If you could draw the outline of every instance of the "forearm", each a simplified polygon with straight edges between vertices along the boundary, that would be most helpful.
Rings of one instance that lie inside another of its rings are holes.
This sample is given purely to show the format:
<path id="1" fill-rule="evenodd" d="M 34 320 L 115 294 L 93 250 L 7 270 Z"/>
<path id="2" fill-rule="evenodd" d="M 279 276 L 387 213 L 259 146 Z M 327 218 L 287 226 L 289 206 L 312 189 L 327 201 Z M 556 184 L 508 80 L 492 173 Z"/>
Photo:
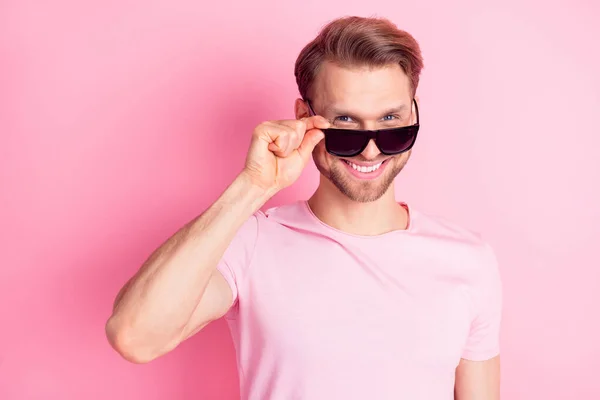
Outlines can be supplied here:
<path id="1" fill-rule="evenodd" d="M 189 320 L 198 305 L 210 278 L 230 242 L 244 222 L 263 205 L 269 196 L 240 175 L 205 212 L 182 228 L 154 252 L 137 273 L 122 289 L 115 300 L 113 314 L 106 326 L 112 340 L 136 341 L 135 345 L 129 343 L 130 346 L 163 346 L 176 339 Z"/>
<path id="2" fill-rule="evenodd" d="M 472 361 L 461 359 L 456 371 L 455 388 L 454 396 L 455 400 L 500 400 L 500 357 L 498 356 L 489 360 L 483 361 Z"/>

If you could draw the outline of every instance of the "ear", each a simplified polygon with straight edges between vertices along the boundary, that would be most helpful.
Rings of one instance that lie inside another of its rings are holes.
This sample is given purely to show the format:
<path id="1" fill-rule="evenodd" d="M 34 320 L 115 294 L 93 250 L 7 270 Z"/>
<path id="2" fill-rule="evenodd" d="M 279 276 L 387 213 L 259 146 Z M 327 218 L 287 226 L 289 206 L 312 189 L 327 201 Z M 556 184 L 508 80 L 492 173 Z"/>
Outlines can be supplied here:
<path id="1" fill-rule="evenodd" d="M 297 98 L 295 102 L 294 110 L 296 119 L 306 118 L 310 116 L 310 112 L 309 111 L 308 106 L 304 100 L 300 98 Z"/>

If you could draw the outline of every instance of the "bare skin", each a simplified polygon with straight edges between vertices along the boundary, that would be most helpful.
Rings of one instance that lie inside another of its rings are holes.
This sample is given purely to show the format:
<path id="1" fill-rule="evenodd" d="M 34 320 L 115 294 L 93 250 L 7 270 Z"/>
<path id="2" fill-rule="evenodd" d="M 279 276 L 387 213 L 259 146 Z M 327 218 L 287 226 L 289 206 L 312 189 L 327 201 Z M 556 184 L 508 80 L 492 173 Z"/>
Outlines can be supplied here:
<path id="1" fill-rule="evenodd" d="M 301 98 L 295 101 L 296 120 L 264 122 L 254 130 L 244 169 L 213 205 L 160 246 L 121 290 L 115 301 L 114 311 L 106 325 L 107 336 L 113 347 L 124 357 L 133 362 L 147 362 L 166 353 L 213 321 L 224 315 L 231 305 L 232 293 L 226 281 L 216 269 L 217 264 L 241 225 L 273 195 L 294 182 L 312 157 L 321 175 L 319 186 L 308 202 L 318 219 L 337 229 L 359 235 L 375 235 L 407 228 L 408 212 L 395 201 L 394 180 L 410 159 L 410 151 L 393 157 L 382 155 L 372 140 L 360 155 L 347 160 L 332 156 L 326 151 L 321 130 L 331 126 L 358 129 L 379 129 L 385 127 L 409 125 L 416 122 L 409 79 L 398 65 L 375 68 L 346 68 L 330 63 L 324 63 L 313 85 L 310 101 L 316 113 L 323 117 L 310 117 L 308 106 Z M 459 400 L 499 400 L 499 358 L 483 362 L 461 361 L 456 373 L 455 398 Z M 347 161 L 362 165 L 371 165 L 385 160 L 383 173 L 374 179 L 359 179 L 350 172 Z"/>

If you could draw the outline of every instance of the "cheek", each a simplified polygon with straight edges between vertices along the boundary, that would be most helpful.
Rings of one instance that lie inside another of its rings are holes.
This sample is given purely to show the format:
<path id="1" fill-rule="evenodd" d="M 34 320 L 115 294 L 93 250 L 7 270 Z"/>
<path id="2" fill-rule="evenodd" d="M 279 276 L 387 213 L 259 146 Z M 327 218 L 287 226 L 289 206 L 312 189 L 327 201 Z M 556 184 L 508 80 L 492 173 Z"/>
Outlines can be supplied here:
<path id="1" fill-rule="evenodd" d="M 312 155 L 313 159 L 317 165 L 325 166 L 329 166 L 331 163 L 331 156 L 326 150 L 324 141 L 323 139 L 313 150 Z"/>
<path id="2" fill-rule="evenodd" d="M 407 163 L 408 159 L 410 158 L 411 152 L 412 151 L 408 151 L 408 152 L 403 153 L 394 157 L 394 164 L 396 167 L 400 167 Z"/>
<path id="3" fill-rule="evenodd" d="M 326 151 L 325 140 L 323 139 L 316 145 L 314 151 L 321 153 L 326 153 Z"/>

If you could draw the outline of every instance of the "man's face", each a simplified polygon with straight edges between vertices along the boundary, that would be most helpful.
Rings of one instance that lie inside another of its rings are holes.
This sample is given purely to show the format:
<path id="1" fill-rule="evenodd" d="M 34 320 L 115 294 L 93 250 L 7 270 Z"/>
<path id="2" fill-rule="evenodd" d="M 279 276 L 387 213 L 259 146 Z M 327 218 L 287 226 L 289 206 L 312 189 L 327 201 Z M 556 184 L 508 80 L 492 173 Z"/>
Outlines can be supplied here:
<path id="1" fill-rule="evenodd" d="M 312 90 L 311 106 L 315 112 L 329 120 L 334 128 L 373 130 L 411 125 L 416 122 L 412 102 L 409 78 L 398 65 L 373 68 L 343 68 L 331 63 L 324 63 L 314 83 Z M 372 139 L 366 148 L 360 155 L 350 158 L 344 158 L 333 156 L 326 151 L 324 140 L 313 150 L 313 159 L 320 173 L 332 183 L 345 195 L 353 201 L 362 202 L 375 201 L 385 194 L 410 157 L 410 151 L 394 156 L 388 156 L 381 153 Z"/>

